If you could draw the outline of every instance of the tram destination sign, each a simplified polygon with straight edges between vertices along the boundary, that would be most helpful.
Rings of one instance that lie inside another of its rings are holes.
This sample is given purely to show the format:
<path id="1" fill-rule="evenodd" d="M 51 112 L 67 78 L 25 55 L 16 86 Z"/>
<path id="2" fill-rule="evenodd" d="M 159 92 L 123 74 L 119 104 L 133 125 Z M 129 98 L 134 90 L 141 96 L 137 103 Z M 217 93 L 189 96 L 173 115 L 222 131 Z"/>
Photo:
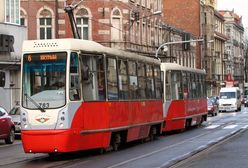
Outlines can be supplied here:
<path id="1" fill-rule="evenodd" d="M 62 52 L 64 53 L 41 53 L 29 54 L 25 54 L 24 59 L 24 60 L 28 62 L 32 62 L 36 61 L 43 62 L 51 61 L 64 60 L 66 57 L 65 58 L 66 54 L 67 53 Z"/>
<path id="2" fill-rule="evenodd" d="M 14 36 L 10 35 L 0 34 L 0 52 L 14 52 L 14 46 L 13 48 L 14 42 Z"/>

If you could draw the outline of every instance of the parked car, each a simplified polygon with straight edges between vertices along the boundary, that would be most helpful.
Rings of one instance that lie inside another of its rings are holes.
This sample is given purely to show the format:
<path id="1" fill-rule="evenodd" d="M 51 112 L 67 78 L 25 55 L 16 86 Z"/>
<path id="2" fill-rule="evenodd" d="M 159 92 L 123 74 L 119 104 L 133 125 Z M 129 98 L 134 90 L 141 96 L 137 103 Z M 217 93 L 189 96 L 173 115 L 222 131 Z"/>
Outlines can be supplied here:
<path id="1" fill-rule="evenodd" d="M 248 107 L 248 95 L 244 95 L 243 98 L 243 103 L 245 107 Z"/>
<path id="2" fill-rule="evenodd" d="M 6 110 L 2 107 L 0 107 L 0 139 L 4 139 L 6 144 L 10 144 L 14 143 L 15 137 L 15 127 L 13 122 L 11 116 L 9 116 Z"/>
<path id="3" fill-rule="evenodd" d="M 217 116 L 218 112 L 218 107 L 216 103 L 215 103 L 210 99 L 208 99 L 208 114 L 209 114 L 213 116 Z"/>
<path id="4" fill-rule="evenodd" d="M 20 108 L 19 106 L 15 106 L 9 111 L 9 115 L 11 116 L 15 126 L 15 133 L 16 135 L 20 135 L 21 131 L 21 127 L 20 112 Z"/>
<path id="5" fill-rule="evenodd" d="M 219 97 L 217 96 L 211 96 L 207 98 L 209 99 L 217 105 L 218 108 L 219 102 Z"/>

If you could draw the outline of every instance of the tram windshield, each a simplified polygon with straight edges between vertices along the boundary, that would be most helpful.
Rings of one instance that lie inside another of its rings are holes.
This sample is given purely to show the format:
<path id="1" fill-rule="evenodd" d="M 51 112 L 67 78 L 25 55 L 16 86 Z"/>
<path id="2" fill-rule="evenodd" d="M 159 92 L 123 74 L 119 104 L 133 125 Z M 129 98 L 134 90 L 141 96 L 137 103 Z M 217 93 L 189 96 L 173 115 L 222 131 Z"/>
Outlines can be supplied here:
<path id="1" fill-rule="evenodd" d="M 59 53 L 45 53 L 25 54 L 23 57 L 23 76 L 22 87 L 23 91 L 22 92 L 22 103 L 24 107 L 31 109 L 38 109 L 42 111 L 45 109 L 53 108 L 57 108 L 65 105 L 65 94 L 66 72 L 66 66 L 67 52 L 61 52 Z"/>

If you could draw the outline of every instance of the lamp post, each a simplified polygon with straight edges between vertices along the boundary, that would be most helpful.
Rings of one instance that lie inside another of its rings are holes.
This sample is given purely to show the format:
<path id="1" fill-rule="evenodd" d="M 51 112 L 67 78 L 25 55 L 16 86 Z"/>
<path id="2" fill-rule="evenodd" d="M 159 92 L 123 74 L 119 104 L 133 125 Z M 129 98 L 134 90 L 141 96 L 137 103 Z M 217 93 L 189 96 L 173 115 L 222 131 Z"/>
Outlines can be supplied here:
<path id="1" fill-rule="evenodd" d="M 161 48 L 168 45 L 177 44 L 187 43 L 194 42 L 201 42 L 205 40 L 203 39 L 198 39 L 194 40 L 180 41 L 168 42 L 161 44 L 157 50 L 156 49 L 156 53 L 155 57 L 158 58 L 158 53 Z"/>

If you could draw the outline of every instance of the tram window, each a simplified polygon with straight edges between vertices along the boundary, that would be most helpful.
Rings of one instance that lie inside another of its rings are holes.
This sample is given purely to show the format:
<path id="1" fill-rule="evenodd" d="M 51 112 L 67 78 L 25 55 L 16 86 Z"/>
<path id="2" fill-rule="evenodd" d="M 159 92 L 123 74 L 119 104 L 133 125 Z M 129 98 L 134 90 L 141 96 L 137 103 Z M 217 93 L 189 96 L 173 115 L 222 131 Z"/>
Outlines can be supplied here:
<path id="1" fill-rule="evenodd" d="M 106 66 L 107 70 L 107 79 L 108 95 L 108 99 L 111 100 L 116 100 L 118 99 L 118 95 L 117 74 L 116 59 L 111 58 L 107 58 Z"/>
<path id="2" fill-rule="evenodd" d="M 201 85 L 203 90 L 202 93 L 203 95 L 201 96 L 206 97 L 207 96 L 207 92 L 206 83 L 206 75 L 202 75 L 202 84 Z"/>
<path id="3" fill-rule="evenodd" d="M 196 74 L 196 80 L 197 92 L 196 90 L 197 94 L 197 98 L 200 98 L 201 96 L 200 90 L 201 92 L 200 87 L 200 75 L 198 74 Z"/>
<path id="4" fill-rule="evenodd" d="M 165 95 L 166 93 L 165 97 L 166 95 L 166 100 L 171 100 L 172 97 L 171 92 L 171 71 L 167 71 L 166 74 L 166 90 Z"/>
<path id="5" fill-rule="evenodd" d="M 187 72 L 187 76 L 188 86 L 189 94 L 188 98 L 190 99 L 193 98 L 192 87 L 192 75 L 191 74 Z"/>
<path id="6" fill-rule="evenodd" d="M 129 95 L 130 99 L 135 99 L 140 98 L 136 95 L 138 95 L 137 90 L 138 92 L 138 85 L 137 70 L 137 66 L 135 62 L 134 61 L 130 61 L 128 62 L 128 66 L 129 82 Z"/>
<path id="7" fill-rule="evenodd" d="M 119 82 L 119 99 L 123 100 L 128 99 L 128 84 L 127 69 L 127 61 L 125 60 L 118 60 L 118 66 L 119 74 L 118 72 L 119 78 L 118 76 Z"/>
<path id="8" fill-rule="evenodd" d="M 165 96 L 164 91 L 165 91 L 164 86 L 164 71 L 160 71 L 161 75 L 161 96 L 164 101 Z"/>
<path id="9" fill-rule="evenodd" d="M 196 89 L 196 79 L 195 74 L 191 74 L 192 84 L 192 98 L 196 98 L 197 97 L 196 94 L 197 90 Z"/>
<path id="10" fill-rule="evenodd" d="M 146 92 L 147 98 L 151 99 L 155 97 L 154 81 L 153 74 L 153 67 L 150 65 L 146 65 L 146 74 L 147 78 L 146 83 L 147 83 L 146 86 Z"/>
<path id="11" fill-rule="evenodd" d="M 182 87 L 181 71 L 172 71 L 171 76 L 171 83 L 172 95 L 172 99 L 178 100 L 183 98 Z"/>
<path id="12" fill-rule="evenodd" d="M 184 99 L 188 99 L 189 95 L 188 80 L 187 73 L 186 72 L 182 72 L 182 76 L 183 86 L 183 97 Z"/>
<path id="13" fill-rule="evenodd" d="M 70 85 L 69 92 L 70 90 L 69 94 L 70 100 L 80 100 L 81 98 L 81 92 L 79 76 L 79 62 L 77 53 L 71 53 L 70 62 Z"/>
<path id="14" fill-rule="evenodd" d="M 83 97 L 85 101 L 101 101 L 106 100 L 106 96 L 105 95 L 106 91 L 104 68 L 104 59 L 102 55 L 82 55 L 82 65 L 83 91 Z"/>
<path id="15" fill-rule="evenodd" d="M 98 87 L 98 91 L 97 100 L 106 100 L 106 88 L 105 79 L 104 64 L 104 60 L 103 56 L 99 56 L 97 59 L 97 77 Z"/>
<path id="16" fill-rule="evenodd" d="M 145 73 L 145 65 L 142 63 L 138 63 L 138 97 L 142 99 L 145 99 L 146 97 L 145 91 L 146 87 L 146 82 L 145 78 L 146 80 Z"/>
<path id="17" fill-rule="evenodd" d="M 154 67 L 154 72 L 155 84 L 155 88 L 156 98 L 159 99 L 163 96 L 161 95 L 163 91 L 162 90 L 161 79 L 161 75 L 160 68 L 158 67 Z"/>

